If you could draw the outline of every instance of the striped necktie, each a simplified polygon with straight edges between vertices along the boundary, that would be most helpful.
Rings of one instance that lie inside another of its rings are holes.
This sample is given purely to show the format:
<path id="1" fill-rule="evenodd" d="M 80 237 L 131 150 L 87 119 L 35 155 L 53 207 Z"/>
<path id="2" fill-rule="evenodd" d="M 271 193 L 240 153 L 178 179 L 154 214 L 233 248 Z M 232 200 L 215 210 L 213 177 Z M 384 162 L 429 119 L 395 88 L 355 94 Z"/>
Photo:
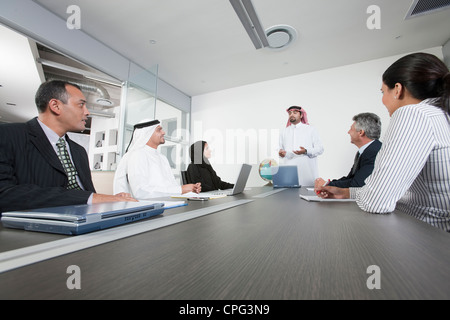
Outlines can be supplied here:
<path id="1" fill-rule="evenodd" d="M 60 138 L 57 143 L 58 151 L 57 153 L 65 172 L 66 172 L 68 179 L 69 183 L 68 184 L 67 189 L 74 189 L 81 190 L 81 188 L 77 182 L 76 177 L 77 173 L 76 169 L 72 163 L 68 152 L 66 146 L 65 140 L 62 138 Z"/>

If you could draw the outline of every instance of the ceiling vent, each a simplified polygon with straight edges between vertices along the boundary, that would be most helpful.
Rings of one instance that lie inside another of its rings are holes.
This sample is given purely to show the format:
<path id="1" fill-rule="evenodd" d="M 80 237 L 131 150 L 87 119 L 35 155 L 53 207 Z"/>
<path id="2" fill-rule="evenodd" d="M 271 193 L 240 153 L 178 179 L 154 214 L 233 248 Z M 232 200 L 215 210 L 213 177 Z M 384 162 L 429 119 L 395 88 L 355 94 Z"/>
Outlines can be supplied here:
<path id="1" fill-rule="evenodd" d="M 450 8 L 450 0 L 414 0 L 413 4 L 412 5 L 407 14 L 405 19 L 409 19 L 428 14 L 443 10 L 448 9 Z"/>
<path id="2" fill-rule="evenodd" d="M 267 48 L 274 50 L 282 50 L 291 44 L 297 37 L 297 33 L 295 29 L 286 25 L 278 25 L 265 30 L 263 28 L 251 0 L 229 0 L 254 45 L 256 49 Z"/>
<path id="3" fill-rule="evenodd" d="M 269 48 L 275 50 L 281 50 L 285 48 L 295 41 L 297 37 L 297 32 L 293 27 L 286 25 L 278 25 L 270 28 L 266 30 L 266 34 L 269 44 Z"/>

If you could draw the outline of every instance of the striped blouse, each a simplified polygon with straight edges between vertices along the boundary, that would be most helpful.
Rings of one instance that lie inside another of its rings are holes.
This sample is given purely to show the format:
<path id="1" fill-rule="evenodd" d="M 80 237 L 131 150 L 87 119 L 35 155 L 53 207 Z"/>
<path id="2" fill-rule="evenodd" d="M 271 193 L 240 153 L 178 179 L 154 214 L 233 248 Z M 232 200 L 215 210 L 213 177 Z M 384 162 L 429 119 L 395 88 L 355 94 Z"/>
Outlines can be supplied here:
<path id="1" fill-rule="evenodd" d="M 450 117 L 442 110 L 428 103 L 432 102 L 428 99 L 416 105 L 410 105 L 399 108 L 393 114 L 381 148 L 376 159 L 372 175 L 367 178 L 365 187 L 359 188 L 350 188 L 350 197 L 356 199 L 357 204 L 365 211 L 373 213 L 388 213 L 398 209 L 432 225 L 450 232 Z"/>

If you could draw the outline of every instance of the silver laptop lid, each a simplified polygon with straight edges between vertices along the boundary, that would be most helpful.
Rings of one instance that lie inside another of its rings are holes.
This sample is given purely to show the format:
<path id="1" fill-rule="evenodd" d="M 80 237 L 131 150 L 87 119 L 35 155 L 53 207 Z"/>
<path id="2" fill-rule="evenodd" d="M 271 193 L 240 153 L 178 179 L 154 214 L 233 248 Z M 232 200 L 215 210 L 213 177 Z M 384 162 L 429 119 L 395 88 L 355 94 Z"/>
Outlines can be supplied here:
<path id="1" fill-rule="evenodd" d="M 38 219 L 59 221 L 84 222 L 88 216 L 96 215 L 101 219 L 109 218 L 110 217 L 148 210 L 163 206 L 163 204 L 146 204 L 139 202 L 111 202 L 109 203 L 100 203 L 88 205 L 88 204 L 68 206 L 52 207 L 49 208 L 33 209 L 25 211 L 14 211 L 1 213 L 3 217 L 10 217 L 34 219 Z"/>
<path id="2" fill-rule="evenodd" d="M 245 188 L 252 166 L 247 164 L 242 164 L 241 169 L 239 175 L 232 192 L 232 195 L 238 194 L 243 192 Z"/>

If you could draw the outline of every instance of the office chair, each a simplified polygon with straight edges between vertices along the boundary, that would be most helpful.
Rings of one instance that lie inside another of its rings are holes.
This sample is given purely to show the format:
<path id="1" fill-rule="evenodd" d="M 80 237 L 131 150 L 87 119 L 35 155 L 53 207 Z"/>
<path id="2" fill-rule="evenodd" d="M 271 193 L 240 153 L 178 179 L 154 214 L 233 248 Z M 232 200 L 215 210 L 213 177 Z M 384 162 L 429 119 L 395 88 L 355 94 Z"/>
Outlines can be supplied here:
<path id="1" fill-rule="evenodd" d="M 187 175 L 187 171 L 181 171 L 181 177 L 182 183 L 183 185 L 188 184 Z"/>

